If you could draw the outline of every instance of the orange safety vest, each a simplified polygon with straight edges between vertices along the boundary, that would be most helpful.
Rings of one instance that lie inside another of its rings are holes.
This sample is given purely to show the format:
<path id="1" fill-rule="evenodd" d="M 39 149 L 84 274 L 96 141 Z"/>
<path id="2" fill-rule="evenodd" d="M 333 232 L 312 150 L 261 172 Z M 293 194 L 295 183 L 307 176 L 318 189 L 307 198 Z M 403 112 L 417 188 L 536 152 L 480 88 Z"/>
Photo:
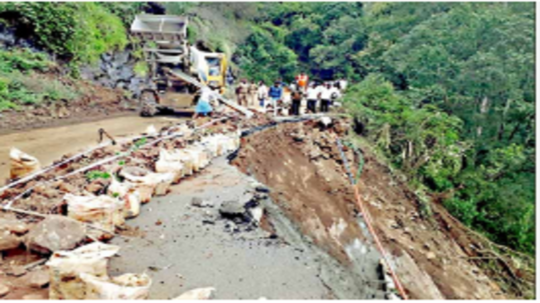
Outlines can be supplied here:
<path id="1" fill-rule="evenodd" d="M 301 76 L 303 75 L 298 75 L 297 78 L 297 82 L 299 86 L 303 87 L 307 86 L 308 78 L 308 76 L 307 75 Z"/>

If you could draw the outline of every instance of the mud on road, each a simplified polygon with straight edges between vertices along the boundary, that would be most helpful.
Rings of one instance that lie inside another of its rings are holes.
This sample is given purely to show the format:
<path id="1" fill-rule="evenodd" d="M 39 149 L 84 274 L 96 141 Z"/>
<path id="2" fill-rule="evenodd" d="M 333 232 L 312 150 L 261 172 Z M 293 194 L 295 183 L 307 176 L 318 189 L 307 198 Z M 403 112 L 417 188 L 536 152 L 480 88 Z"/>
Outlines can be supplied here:
<path id="1" fill-rule="evenodd" d="M 59 159 L 63 155 L 78 152 L 76 151 L 98 145 L 98 131 L 101 127 L 114 137 L 122 137 L 139 134 L 145 130 L 148 126 L 153 125 L 158 129 L 166 125 L 179 121 L 184 118 L 173 116 L 160 116 L 152 118 L 143 118 L 133 113 L 128 116 L 123 116 L 82 123 L 74 123 L 61 126 L 46 128 L 15 132 L 10 134 L 0 135 L 0 183 L 4 184 L 9 175 L 9 151 L 11 147 L 15 147 L 27 153 L 36 157 L 41 163 L 42 167 L 50 165 L 55 160 Z"/>

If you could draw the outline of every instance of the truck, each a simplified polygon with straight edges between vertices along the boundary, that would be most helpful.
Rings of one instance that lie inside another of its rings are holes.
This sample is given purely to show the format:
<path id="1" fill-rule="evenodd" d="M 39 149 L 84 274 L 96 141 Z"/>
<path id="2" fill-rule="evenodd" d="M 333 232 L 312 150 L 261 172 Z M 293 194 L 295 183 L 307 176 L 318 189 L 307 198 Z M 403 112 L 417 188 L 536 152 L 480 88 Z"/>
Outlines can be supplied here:
<path id="1" fill-rule="evenodd" d="M 139 111 L 142 116 L 153 116 L 163 111 L 167 110 L 191 112 L 196 104 L 198 87 L 191 81 L 185 81 L 181 78 L 172 76 L 177 72 L 191 76 L 202 84 L 210 87 L 220 93 L 224 92 L 226 87 L 227 61 L 226 55 L 222 53 L 202 51 L 189 44 L 187 34 L 188 18 L 183 16 L 142 14 L 136 16 L 130 27 L 131 34 L 139 40 L 149 72 L 145 86 L 141 91 L 139 98 Z"/>

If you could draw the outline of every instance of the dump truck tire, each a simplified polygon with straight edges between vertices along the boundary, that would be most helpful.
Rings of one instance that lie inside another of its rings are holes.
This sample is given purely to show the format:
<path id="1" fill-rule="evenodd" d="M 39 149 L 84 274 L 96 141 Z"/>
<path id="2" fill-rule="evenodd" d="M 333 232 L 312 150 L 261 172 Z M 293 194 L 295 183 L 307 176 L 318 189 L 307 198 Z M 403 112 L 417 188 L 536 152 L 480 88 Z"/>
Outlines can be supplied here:
<path id="1" fill-rule="evenodd" d="M 145 117 L 151 117 L 156 115 L 159 111 L 156 94 L 152 91 L 144 91 L 141 93 L 140 100 L 140 111 L 139 109 L 140 116 Z"/>

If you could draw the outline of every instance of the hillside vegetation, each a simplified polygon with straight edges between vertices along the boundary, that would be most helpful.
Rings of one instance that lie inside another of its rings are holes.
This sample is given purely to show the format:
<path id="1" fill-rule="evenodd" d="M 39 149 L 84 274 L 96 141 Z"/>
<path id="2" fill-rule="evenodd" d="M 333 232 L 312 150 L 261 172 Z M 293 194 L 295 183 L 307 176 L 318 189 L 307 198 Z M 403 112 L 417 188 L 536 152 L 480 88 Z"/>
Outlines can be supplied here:
<path id="1" fill-rule="evenodd" d="M 250 79 L 270 82 L 278 78 L 291 81 L 296 73 L 303 71 L 320 80 L 344 77 L 353 82 L 345 97 L 346 110 L 355 117 L 357 132 L 370 140 L 396 167 L 405 172 L 414 187 L 431 195 L 434 203 L 443 203 L 454 216 L 495 242 L 532 255 L 535 251 L 535 118 L 534 3 L 293 3 L 168 3 L 163 4 L 169 13 L 190 15 L 189 37 L 192 43 L 202 39 L 210 48 L 229 54 L 238 73 Z M 34 46 L 50 55 L 39 55 L 13 48 L 4 48 L 0 53 L 0 109 L 34 102 L 36 98 L 71 98 L 77 91 L 60 85 L 37 93 L 25 80 L 59 62 L 69 66 L 74 78 L 79 65 L 95 62 L 101 54 L 122 49 L 131 42 L 126 30 L 133 16 L 145 7 L 140 3 L 4 3 L 0 4 L 0 21 L 22 30 Z"/>
<path id="2" fill-rule="evenodd" d="M 181 4 L 169 3 L 169 7 L 194 16 L 201 12 L 210 20 L 224 18 L 229 23 L 250 33 L 232 55 L 234 62 L 246 78 L 270 82 L 280 77 L 290 82 L 298 71 L 307 71 L 313 78 L 324 80 L 344 77 L 357 83 L 348 90 L 345 100 L 347 110 L 356 117 L 358 132 L 372 140 L 391 161 L 408 175 L 413 185 L 430 193 L 464 223 L 480 231 L 496 242 L 530 254 L 534 254 L 535 222 L 535 153 L 534 4 L 526 3 L 339 3 Z M 224 40 L 211 40 L 217 49 L 232 42 L 223 34 L 229 29 L 217 26 L 210 32 Z"/>

